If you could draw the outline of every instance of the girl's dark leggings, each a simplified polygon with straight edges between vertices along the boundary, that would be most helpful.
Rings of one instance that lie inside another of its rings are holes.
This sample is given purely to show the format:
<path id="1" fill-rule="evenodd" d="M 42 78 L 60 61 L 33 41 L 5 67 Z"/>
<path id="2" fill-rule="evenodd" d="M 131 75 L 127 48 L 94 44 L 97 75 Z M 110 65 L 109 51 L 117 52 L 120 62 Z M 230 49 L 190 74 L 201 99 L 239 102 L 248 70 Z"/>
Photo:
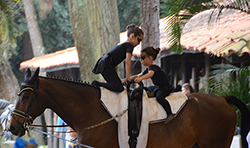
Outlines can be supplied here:
<path id="1" fill-rule="evenodd" d="M 156 99 L 158 103 L 160 103 L 166 112 L 168 116 L 169 115 L 172 114 L 171 108 L 169 102 L 164 98 L 170 94 L 162 90 L 158 90 L 156 93 Z"/>
<path id="2" fill-rule="evenodd" d="M 123 85 L 120 79 L 115 71 L 106 70 L 102 73 L 101 73 L 104 78 L 105 79 L 107 83 L 99 82 L 99 86 L 102 86 L 112 91 L 118 92 L 122 92 L 124 89 Z"/>

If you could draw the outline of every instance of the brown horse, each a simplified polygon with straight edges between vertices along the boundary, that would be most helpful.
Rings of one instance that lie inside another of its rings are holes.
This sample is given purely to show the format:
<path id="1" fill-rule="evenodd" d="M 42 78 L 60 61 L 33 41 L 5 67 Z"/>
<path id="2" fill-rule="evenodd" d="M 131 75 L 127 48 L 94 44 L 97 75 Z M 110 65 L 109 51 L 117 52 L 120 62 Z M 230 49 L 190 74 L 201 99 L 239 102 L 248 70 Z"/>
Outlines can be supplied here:
<path id="1" fill-rule="evenodd" d="M 15 135 L 23 136 L 25 133 L 26 124 L 32 124 L 32 120 L 43 113 L 46 108 L 50 108 L 56 113 L 70 126 L 78 133 L 79 142 L 83 144 L 99 148 L 118 148 L 118 126 L 116 121 L 112 121 L 97 127 L 87 130 L 84 129 L 97 124 L 110 118 L 111 117 L 101 104 L 100 101 L 100 89 L 88 84 L 53 78 L 38 77 L 39 69 L 37 69 L 35 73 L 31 76 L 30 70 L 27 69 L 25 81 L 22 85 L 17 102 L 16 107 L 9 125 L 9 130 Z M 219 97 L 214 95 L 197 93 L 189 96 L 188 102 L 181 112 L 179 113 L 177 117 L 167 124 L 159 123 L 150 124 L 149 129 L 149 135 L 147 143 L 147 148 L 161 148 L 165 147 L 172 148 L 188 148 L 192 147 L 209 148 L 229 148 L 234 134 L 237 118 L 236 111 L 227 103 L 229 102 L 234 104 L 241 109 L 243 118 L 242 125 L 249 125 L 249 112 L 244 103 L 234 97 Z M 249 128 L 244 129 L 242 140 L 244 140 Z M 247 147 L 244 142 L 243 143 L 243 148 Z"/>

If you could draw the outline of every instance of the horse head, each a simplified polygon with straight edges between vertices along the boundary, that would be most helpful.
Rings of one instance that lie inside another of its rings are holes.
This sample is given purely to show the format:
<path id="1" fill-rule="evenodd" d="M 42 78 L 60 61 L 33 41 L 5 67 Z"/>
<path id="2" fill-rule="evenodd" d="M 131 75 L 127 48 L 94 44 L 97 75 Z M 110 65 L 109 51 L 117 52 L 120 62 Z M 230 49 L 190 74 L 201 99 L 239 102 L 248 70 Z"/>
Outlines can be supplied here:
<path id="1" fill-rule="evenodd" d="M 18 99 L 16 103 L 14 111 L 13 111 L 11 119 L 9 125 L 9 129 L 13 135 L 22 136 L 24 135 L 28 125 L 32 124 L 35 117 L 39 115 L 39 105 L 37 101 L 37 96 L 38 84 L 39 80 L 38 77 L 39 71 L 39 67 L 32 76 L 31 73 L 30 69 L 27 70 L 25 76 L 25 80 L 23 84 L 22 82 L 21 88 L 18 94 Z"/>

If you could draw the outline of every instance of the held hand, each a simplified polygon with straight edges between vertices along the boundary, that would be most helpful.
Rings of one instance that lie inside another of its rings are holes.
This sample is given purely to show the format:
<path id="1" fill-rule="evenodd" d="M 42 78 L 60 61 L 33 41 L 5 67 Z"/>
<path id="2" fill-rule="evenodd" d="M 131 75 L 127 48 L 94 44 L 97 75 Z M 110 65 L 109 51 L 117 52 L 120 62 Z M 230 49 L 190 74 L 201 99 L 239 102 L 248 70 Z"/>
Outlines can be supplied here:
<path id="1" fill-rule="evenodd" d="M 129 83 L 128 82 L 129 79 L 128 78 L 123 78 L 125 79 L 121 79 L 121 82 L 125 83 Z"/>
<path id="2" fill-rule="evenodd" d="M 122 82 L 126 82 L 126 79 L 121 79 Z"/>
<path id="3" fill-rule="evenodd" d="M 135 78 L 134 80 L 136 83 L 140 83 L 141 81 L 140 77 Z"/>
<path id="4" fill-rule="evenodd" d="M 128 82 L 130 79 L 130 77 L 127 77 L 124 82 L 128 84 Z"/>

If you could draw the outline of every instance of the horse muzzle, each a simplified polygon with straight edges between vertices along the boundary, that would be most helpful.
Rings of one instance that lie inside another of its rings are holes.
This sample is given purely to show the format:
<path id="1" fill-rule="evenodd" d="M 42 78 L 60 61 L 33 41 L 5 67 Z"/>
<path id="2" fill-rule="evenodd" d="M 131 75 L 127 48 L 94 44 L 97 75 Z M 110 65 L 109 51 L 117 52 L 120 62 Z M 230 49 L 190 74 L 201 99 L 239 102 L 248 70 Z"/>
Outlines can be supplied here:
<path id="1" fill-rule="evenodd" d="M 14 121 L 13 117 L 12 119 L 11 117 L 8 127 L 8 129 L 13 135 L 18 136 L 23 136 L 25 133 L 25 128 L 24 128 L 22 123 L 22 127 L 19 122 L 18 124 L 15 119 Z"/>
<path id="2" fill-rule="evenodd" d="M 19 128 L 21 127 L 17 128 L 17 126 L 10 125 L 8 130 L 14 135 L 18 136 L 22 136 L 25 135 L 25 129 L 23 128 Z"/>

